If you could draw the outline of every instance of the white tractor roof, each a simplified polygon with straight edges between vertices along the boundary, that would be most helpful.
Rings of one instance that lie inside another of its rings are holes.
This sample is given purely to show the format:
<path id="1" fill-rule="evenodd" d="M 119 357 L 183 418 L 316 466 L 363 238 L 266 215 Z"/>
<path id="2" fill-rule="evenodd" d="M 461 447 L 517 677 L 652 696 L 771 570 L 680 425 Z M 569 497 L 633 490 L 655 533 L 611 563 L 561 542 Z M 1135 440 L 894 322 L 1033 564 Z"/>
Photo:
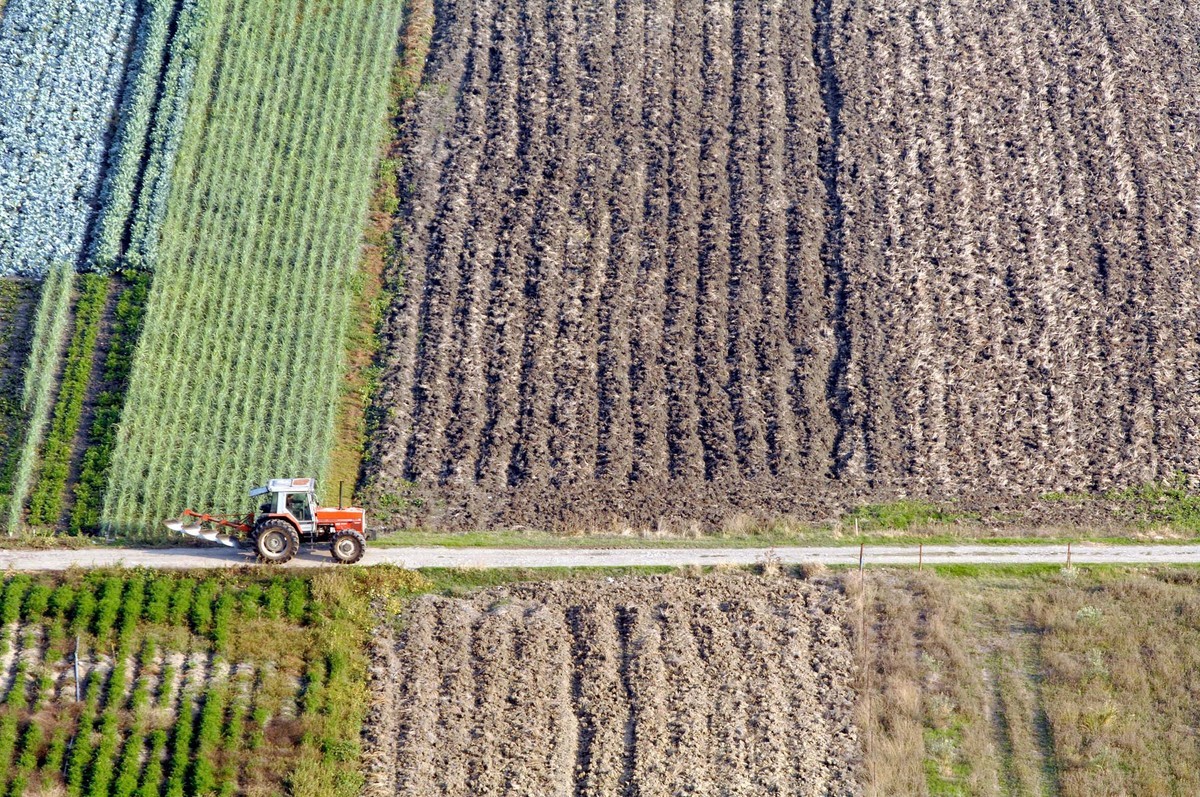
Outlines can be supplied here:
<path id="1" fill-rule="evenodd" d="M 308 477 L 301 478 L 271 479 L 265 487 L 258 487 L 251 490 L 250 495 L 254 497 L 268 493 L 291 492 L 311 492 L 315 490 L 316 479 Z"/>

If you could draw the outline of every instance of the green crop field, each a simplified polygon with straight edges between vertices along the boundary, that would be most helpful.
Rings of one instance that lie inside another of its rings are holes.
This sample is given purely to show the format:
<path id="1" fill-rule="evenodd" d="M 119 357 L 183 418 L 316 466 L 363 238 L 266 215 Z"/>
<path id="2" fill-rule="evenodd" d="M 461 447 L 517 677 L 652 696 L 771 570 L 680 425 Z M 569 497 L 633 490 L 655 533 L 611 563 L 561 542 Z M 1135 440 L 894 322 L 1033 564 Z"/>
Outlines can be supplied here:
<path id="1" fill-rule="evenodd" d="M 199 51 L 195 83 L 175 169 L 140 343 L 135 355 L 101 520 L 111 529 L 143 531 L 189 504 L 240 507 L 250 475 L 322 475 L 326 468 L 338 401 L 353 288 L 378 145 L 384 135 L 390 73 L 403 10 L 400 0 L 354 0 L 332 3 L 211 1 Z"/>
<path id="2" fill-rule="evenodd" d="M 135 571 L 97 571 L 50 576 L 13 575 L 0 583 L 0 794 L 103 797 L 290 794 L 318 797 L 358 795 L 363 782 L 359 762 L 359 736 L 367 708 L 366 667 L 372 617 L 368 604 L 379 594 L 399 598 L 431 586 L 418 575 L 395 570 L 341 571 L 308 578 L 264 574 L 172 574 Z"/>

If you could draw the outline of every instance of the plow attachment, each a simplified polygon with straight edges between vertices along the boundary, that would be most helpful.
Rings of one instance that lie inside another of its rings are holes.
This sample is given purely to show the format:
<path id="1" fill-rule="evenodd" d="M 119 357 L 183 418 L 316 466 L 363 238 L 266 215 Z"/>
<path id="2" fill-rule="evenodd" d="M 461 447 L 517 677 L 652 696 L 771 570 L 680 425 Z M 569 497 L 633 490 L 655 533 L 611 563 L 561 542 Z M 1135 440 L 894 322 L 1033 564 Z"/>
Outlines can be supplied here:
<path id="1" fill-rule="evenodd" d="M 250 531 L 250 527 L 245 520 L 232 519 L 234 516 L 221 516 L 195 512 L 189 509 L 184 512 L 182 518 L 164 521 L 164 526 L 172 531 L 230 547 L 237 546 L 237 540 L 231 532 L 245 533 Z"/>

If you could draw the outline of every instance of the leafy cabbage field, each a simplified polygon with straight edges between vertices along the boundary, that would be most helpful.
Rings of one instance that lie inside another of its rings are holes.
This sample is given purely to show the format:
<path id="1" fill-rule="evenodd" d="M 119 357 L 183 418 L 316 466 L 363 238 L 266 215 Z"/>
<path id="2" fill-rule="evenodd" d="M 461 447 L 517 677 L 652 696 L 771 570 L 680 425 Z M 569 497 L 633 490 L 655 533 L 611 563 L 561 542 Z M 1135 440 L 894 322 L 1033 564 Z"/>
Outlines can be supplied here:
<path id="1" fill-rule="evenodd" d="M 80 3 L 69 0 L 13 0 L 6 5 L 0 24 L 0 275 L 43 276 L 54 262 L 75 263 L 82 251 L 99 186 L 105 154 L 105 132 L 119 100 L 125 53 L 133 35 L 137 0 L 117 0 L 101 3 Z"/>

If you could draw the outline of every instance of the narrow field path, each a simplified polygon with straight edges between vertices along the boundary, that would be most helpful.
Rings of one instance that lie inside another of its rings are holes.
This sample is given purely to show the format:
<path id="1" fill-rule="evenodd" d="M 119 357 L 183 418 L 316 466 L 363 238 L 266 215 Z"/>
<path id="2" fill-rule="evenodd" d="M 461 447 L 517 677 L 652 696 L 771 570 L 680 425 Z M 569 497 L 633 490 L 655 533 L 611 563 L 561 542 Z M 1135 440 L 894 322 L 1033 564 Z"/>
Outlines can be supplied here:
<path id="1" fill-rule="evenodd" d="M 628 566 L 749 565 L 771 557 L 784 564 L 819 562 L 828 565 L 857 565 L 860 553 L 857 546 L 828 547 L 625 549 L 442 548 L 438 547 L 368 548 L 362 565 L 391 564 L 409 568 L 443 567 L 452 568 L 609 567 Z M 76 550 L 0 550 L 0 570 L 40 571 L 98 567 L 206 568 L 250 565 L 255 561 L 249 552 L 215 548 L 107 548 Z M 1002 545 L 965 544 L 961 545 L 927 545 L 921 550 L 915 545 L 891 545 L 867 546 L 864 559 L 869 565 L 968 564 L 1067 564 L 1067 546 L 1058 544 Z M 1072 564 L 1200 564 L 1200 545 L 1113 545 L 1081 543 L 1071 546 Z M 300 555 L 285 567 L 312 567 L 332 564 L 326 546 L 304 546 Z"/>

